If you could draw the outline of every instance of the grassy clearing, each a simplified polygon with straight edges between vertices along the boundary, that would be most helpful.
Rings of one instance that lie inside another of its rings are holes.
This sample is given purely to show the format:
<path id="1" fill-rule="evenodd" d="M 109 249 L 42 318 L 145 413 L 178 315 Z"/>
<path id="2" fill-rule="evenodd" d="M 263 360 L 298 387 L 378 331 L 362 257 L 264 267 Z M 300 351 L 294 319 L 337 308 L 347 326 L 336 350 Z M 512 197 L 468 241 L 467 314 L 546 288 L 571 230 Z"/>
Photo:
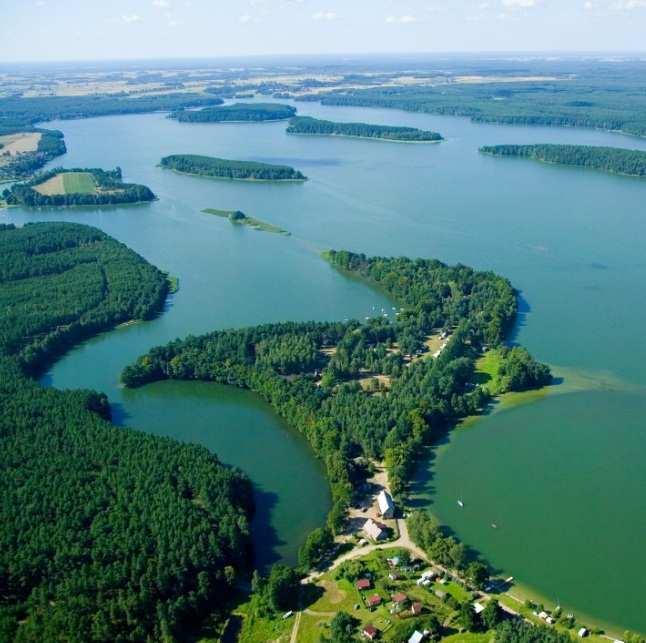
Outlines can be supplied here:
<path id="1" fill-rule="evenodd" d="M 482 633 L 461 632 L 443 638 L 442 641 L 446 643 L 489 643 L 495 640 L 495 636 L 492 632 Z"/>
<path id="2" fill-rule="evenodd" d="M 329 635 L 328 627 L 329 618 L 322 616 L 316 616 L 305 613 L 302 613 L 298 633 L 298 643 L 316 643 L 321 640 L 322 635 Z"/>
<path id="3" fill-rule="evenodd" d="M 233 224 L 240 225 L 244 225 L 256 230 L 288 236 L 292 234 L 275 225 L 250 217 L 239 211 L 222 210 L 212 208 L 208 208 L 201 211 L 207 214 L 213 215 L 229 219 Z"/>
<path id="4" fill-rule="evenodd" d="M 235 615 L 243 617 L 243 624 L 238 639 L 247 643 L 266 643 L 269 641 L 273 641 L 277 643 L 287 643 L 290 639 L 291 633 L 294 623 L 294 618 L 284 619 L 280 617 L 276 618 L 262 618 L 255 615 L 247 603 L 234 612 Z"/>
<path id="5" fill-rule="evenodd" d="M 62 172 L 39 184 L 34 186 L 34 190 L 44 195 L 83 194 L 90 194 L 95 193 L 97 188 L 95 180 L 91 173 L 83 172 Z"/>
<path id="6" fill-rule="evenodd" d="M 66 194 L 75 194 L 79 193 L 84 194 L 90 194 L 96 192 L 97 185 L 95 179 L 92 174 L 84 172 L 68 172 L 70 173 L 62 173 L 64 189 Z"/>
<path id="7" fill-rule="evenodd" d="M 494 349 L 488 351 L 476 361 L 475 370 L 475 381 L 492 396 L 498 395 L 503 388 L 503 383 L 500 376 L 500 368 L 502 361 L 502 356 L 499 350 Z"/>

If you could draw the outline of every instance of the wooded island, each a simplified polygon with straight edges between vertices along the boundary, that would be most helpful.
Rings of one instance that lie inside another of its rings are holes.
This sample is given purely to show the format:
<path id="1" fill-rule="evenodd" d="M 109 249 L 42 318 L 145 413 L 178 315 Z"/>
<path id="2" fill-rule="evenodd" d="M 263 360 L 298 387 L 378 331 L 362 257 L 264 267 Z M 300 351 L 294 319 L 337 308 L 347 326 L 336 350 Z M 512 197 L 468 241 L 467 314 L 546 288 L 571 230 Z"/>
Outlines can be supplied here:
<path id="1" fill-rule="evenodd" d="M 377 139 L 382 140 L 404 142 L 437 142 L 444 139 L 439 133 L 411 127 L 387 126 L 356 122 L 336 122 L 300 116 L 292 118 L 286 131 L 290 134 L 336 136 Z"/>
<path id="2" fill-rule="evenodd" d="M 274 103 L 236 103 L 231 105 L 204 108 L 199 110 L 180 110 L 171 113 L 169 117 L 182 122 L 198 123 L 217 122 L 256 122 L 284 120 L 292 117 L 297 112 L 295 107 Z"/>
<path id="3" fill-rule="evenodd" d="M 199 155 L 177 154 L 162 158 L 160 162 L 161 167 L 183 173 L 199 176 L 236 180 L 255 181 L 285 181 L 296 182 L 308 180 L 301 172 L 289 166 L 279 165 L 248 161 L 239 161 Z"/>

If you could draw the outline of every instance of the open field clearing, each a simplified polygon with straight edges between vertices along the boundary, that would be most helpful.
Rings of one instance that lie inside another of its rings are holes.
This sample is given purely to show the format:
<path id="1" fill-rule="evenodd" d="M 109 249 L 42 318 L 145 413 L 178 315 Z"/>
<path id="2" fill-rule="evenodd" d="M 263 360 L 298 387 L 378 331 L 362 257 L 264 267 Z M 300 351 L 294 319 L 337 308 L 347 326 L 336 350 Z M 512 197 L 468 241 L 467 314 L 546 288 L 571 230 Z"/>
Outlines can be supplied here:
<path id="1" fill-rule="evenodd" d="M 63 172 L 34 187 L 35 190 L 44 195 L 52 195 L 80 193 L 85 194 L 90 194 L 96 192 L 96 183 L 94 178 L 90 173 L 84 172 Z"/>
<path id="2" fill-rule="evenodd" d="M 32 152 L 37 150 L 42 134 L 38 132 L 22 132 L 18 133 L 0 136 L 0 143 L 2 146 L 0 149 L 0 154 L 4 154 L 8 153 L 13 156 L 21 153 Z"/>

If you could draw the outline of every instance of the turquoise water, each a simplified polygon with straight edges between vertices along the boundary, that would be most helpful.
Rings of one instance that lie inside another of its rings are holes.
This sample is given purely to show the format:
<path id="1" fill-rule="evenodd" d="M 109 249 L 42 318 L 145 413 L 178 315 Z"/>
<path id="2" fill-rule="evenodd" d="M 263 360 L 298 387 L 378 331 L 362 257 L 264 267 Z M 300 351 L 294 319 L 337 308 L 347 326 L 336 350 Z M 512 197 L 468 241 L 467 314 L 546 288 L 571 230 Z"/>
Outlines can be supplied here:
<path id="1" fill-rule="evenodd" d="M 263 405 L 245 393 L 195 384 L 166 383 L 127 393 L 117 386 L 120 369 L 149 347 L 189 333 L 283 319 L 339 319 L 370 314 L 372 305 L 386 305 L 382 296 L 330 269 L 317 254 L 330 246 L 376 254 L 432 257 L 498 271 L 511 279 L 521 294 L 522 312 L 515 338 L 543 361 L 614 381 L 617 389 L 551 397 L 540 403 L 490 416 L 470 430 L 455 435 L 449 448 L 436 461 L 423 491 L 432 509 L 469 544 L 477 547 L 498 567 L 562 602 L 627 627 L 646 629 L 646 610 L 626 599 L 607 600 L 629 578 L 632 596 L 646 596 L 646 581 L 633 572 L 646 564 L 640 543 L 646 536 L 639 496 L 646 483 L 641 457 L 644 432 L 640 387 L 646 384 L 646 344 L 641 340 L 646 304 L 640 292 L 645 278 L 646 181 L 477 154 L 479 145 L 500 143 L 567 142 L 646 148 L 646 142 L 598 131 L 477 125 L 462 119 L 391 111 L 325 107 L 298 103 L 301 113 L 333 119 L 412 125 L 440 131 L 448 140 L 438 145 L 409 145 L 335 138 L 289 137 L 283 124 L 178 124 L 160 114 L 114 117 L 52 123 L 65 132 L 69 153 L 55 163 L 70 166 L 122 166 L 125 178 L 149 185 L 161 199 L 150 205 L 98 210 L 36 211 L 10 210 L 2 217 L 20 223 L 36 219 L 83 221 L 100 227 L 180 279 L 181 288 L 160 318 L 103 335 L 72 351 L 55 365 L 44 381 L 58 387 L 92 386 L 109 394 L 117 421 L 152 432 L 200 442 L 250 474 L 264 503 L 254 526 L 260 563 L 282 558 L 291 562 L 306 532 L 322 522 L 330 500 L 322 472 L 299 436 L 285 428 Z M 292 164 L 311 178 L 304 185 L 239 184 L 177 175 L 155 167 L 163 154 L 190 153 Z M 231 226 L 227 221 L 200 213 L 206 207 L 237 209 L 293 232 L 289 238 Z M 474 506 L 490 507 L 492 494 L 500 496 L 499 520 L 510 526 L 491 535 L 490 521 L 455 512 L 456 485 L 475 496 Z M 590 517 L 590 546 L 580 546 L 581 516 Z M 513 469 L 513 495 L 500 495 Z M 553 461 L 552 457 L 576 446 L 576 456 Z M 485 472 L 473 464 L 484 453 Z M 589 471 L 603 471 L 601 486 Z M 563 569 L 566 553 L 571 579 Z M 491 447 L 481 452 L 480 439 Z"/>

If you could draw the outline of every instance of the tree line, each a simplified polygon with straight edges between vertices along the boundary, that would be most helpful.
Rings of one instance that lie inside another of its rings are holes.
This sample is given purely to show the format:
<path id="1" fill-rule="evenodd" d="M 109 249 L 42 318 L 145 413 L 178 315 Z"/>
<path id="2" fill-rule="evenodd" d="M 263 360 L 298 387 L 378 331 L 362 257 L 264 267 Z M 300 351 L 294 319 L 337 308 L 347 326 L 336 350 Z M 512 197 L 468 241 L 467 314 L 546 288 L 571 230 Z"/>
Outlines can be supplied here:
<path id="1" fill-rule="evenodd" d="M 556 81 L 529 81 L 525 82 L 468 84 L 448 83 L 437 86 L 419 85 L 360 89 L 336 90 L 313 97 L 324 105 L 396 108 L 409 111 L 468 117 L 475 122 L 491 122 L 513 125 L 530 125 L 595 128 L 620 131 L 639 136 L 646 135 L 646 101 L 639 80 L 628 77 L 624 79 L 614 74 L 612 78 L 602 76 Z"/>
<path id="2" fill-rule="evenodd" d="M 293 181 L 303 181 L 307 178 L 299 171 L 289 166 L 247 161 L 239 161 L 199 155 L 176 154 L 162 158 L 160 162 L 161 167 L 181 172 L 202 176 L 240 180 L 253 180 L 276 181 L 284 180 Z"/>
<path id="3" fill-rule="evenodd" d="M 17 229 L 10 225 L 0 227 L 0 300 L 4 312 L 0 334 L 0 555 L 0 640 L 116 641 L 173 640 L 207 611 L 221 614 L 238 575 L 249 563 L 249 520 L 253 508 L 250 483 L 244 474 L 223 466 L 207 449 L 112 426 L 108 421 L 110 410 L 105 396 L 89 391 L 60 391 L 42 388 L 25 374 L 40 369 L 62 349 L 81 339 L 130 318 L 147 318 L 161 309 L 168 286 L 166 276 L 133 252 L 95 228 L 67 223 L 36 223 Z"/>
<path id="4" fill-rule="evenodd" d="M 58 119 L 62 120 L 120 114 L 131 114 L 199 107 L 222 104 L 222 98 L 194 93 L 175 93 L 132 97 L 125 93 L 111 95 L 73 96 L 50 96 L 32 97 L 12 96 L 0 98 L 0 129 L 14 129 L 32 125 L 38 122 Z"/>
<path id="5" fill-rule="evenodd" d="M 399 141 L 442 141 L 442 136 L 437 132 L 422 130 L 414 127 L 388 126 L 356 122 L 336 122 L 308 117 L 297 116 L 292 118 L 286 131 L 291 134 L 348 136 L 352 137 L 371 138 Z"/>
<path id="6" fill-rule="evenodd" d="M 554 144 L 535 144 L 533 145 L 506 145 L 486 146 L 480 147 L 480 152 L 495 156 L 527 158 L 543 162 L 564 165 L 583 167 L 604 171 L 610 173 L 641 177 L 646 177 L 646 151 L 600 146 Z"/>
<path id="7" fill-rule="evenodd" d="M 474 363 L 483 343 L 499 345 L 516 314 L 516 296 L 508 281 L 490 272 L 478 272 L 464 266 L 449 267 L 438 261 L 397 258 L 371 258 L 347 252 L 331 252 L 326 256 L 335 266 L 362 277 L 382 289 L 403 305 L 395 323 L 378 317 L 367 322 L 288 322 L 222 331 L 175 341 L 152 350 L 123 371 L 122 380 L 130 388 L 161 379 L 191 379 L 208 380 L 251 389 L 271 404 L 277 413 L 306 436 L 318 457 L 324 462 L 334 499 L 326 528 L 315 530 L 304 546 L 301 559 L 305 568 L 317 564 L 331 543 L 330 532 L 338 532 L 343 526 L 346 509 L 353 501 L 355 488 L 369 475 L 365 459 L 385 459 L 393 494 L 404 495 L 411 470 L 424 445 L 429 443 L 461 417 L 479 412 L 489 398 L 487 392 L 474 383 Z M 444 328 L 452 329 L 452 338 L 440 356 L 408 362 L 403 350 L 419 352 L 428 333 Z M 388 372 L 392 380 L 389 392 L 370 395 L 357 381 L 363 374 L 376 370 Z M 533 359 L 523 365 L 530 369 L 534 367 Z"/>

